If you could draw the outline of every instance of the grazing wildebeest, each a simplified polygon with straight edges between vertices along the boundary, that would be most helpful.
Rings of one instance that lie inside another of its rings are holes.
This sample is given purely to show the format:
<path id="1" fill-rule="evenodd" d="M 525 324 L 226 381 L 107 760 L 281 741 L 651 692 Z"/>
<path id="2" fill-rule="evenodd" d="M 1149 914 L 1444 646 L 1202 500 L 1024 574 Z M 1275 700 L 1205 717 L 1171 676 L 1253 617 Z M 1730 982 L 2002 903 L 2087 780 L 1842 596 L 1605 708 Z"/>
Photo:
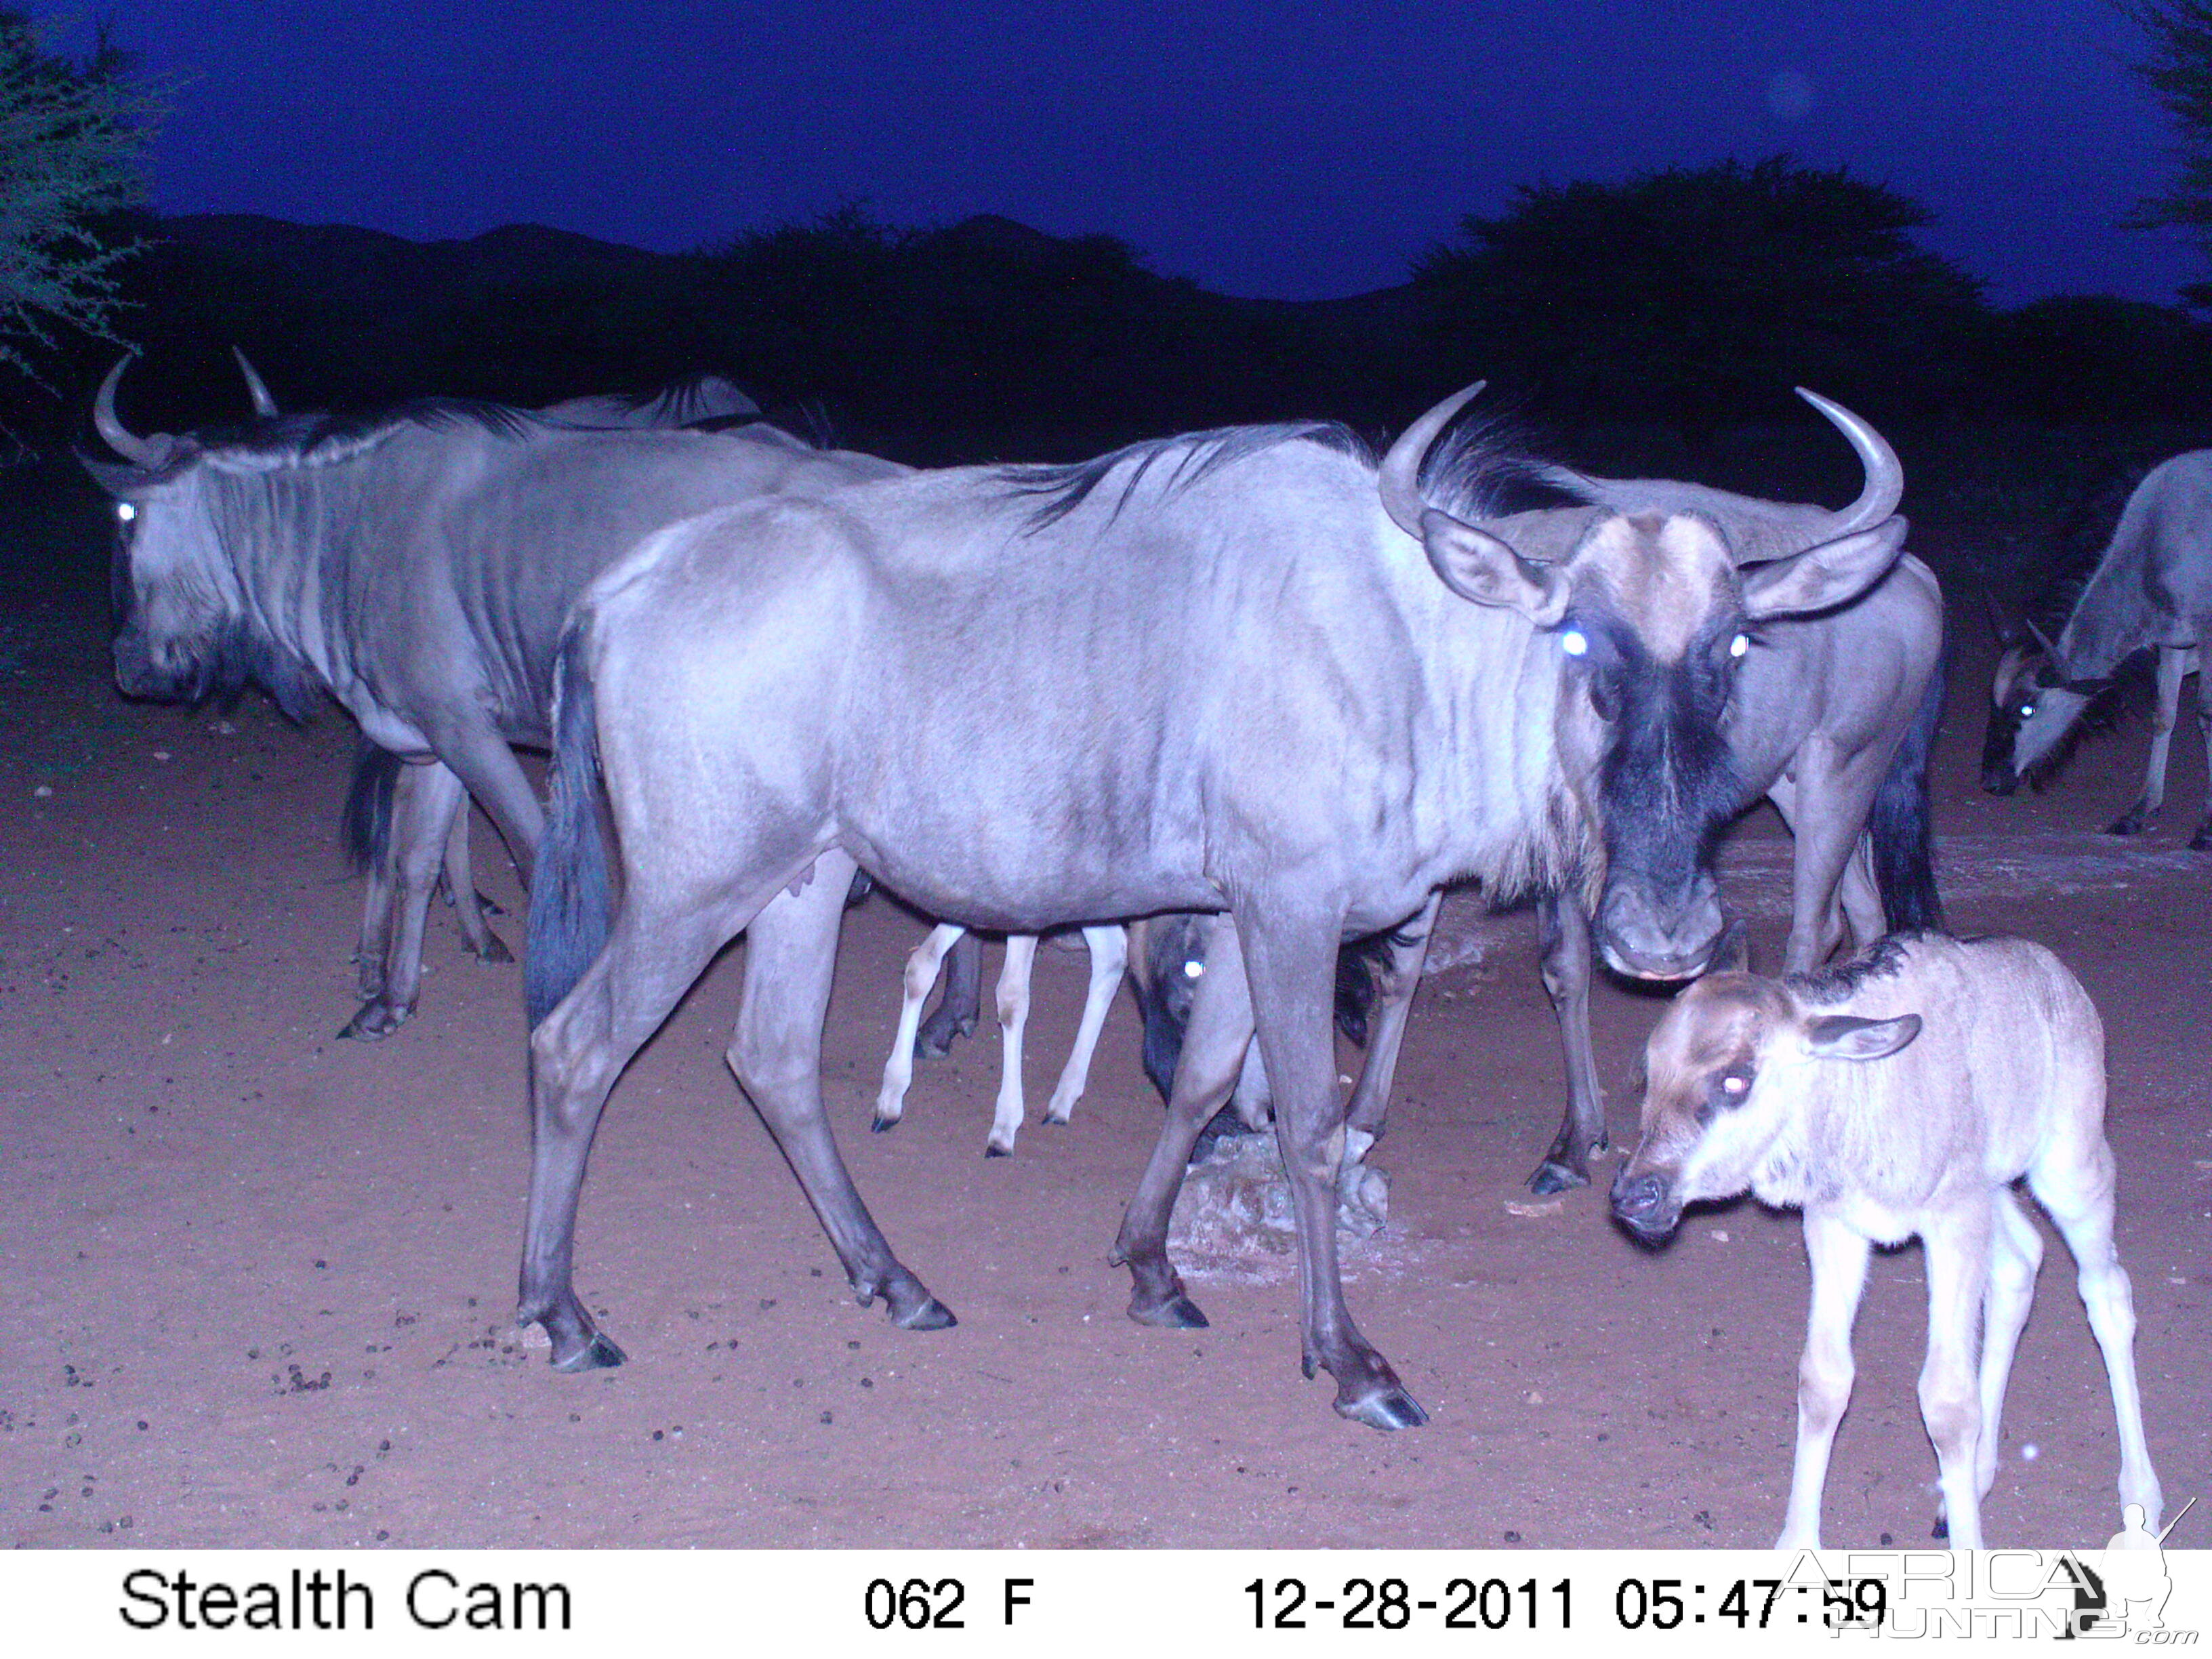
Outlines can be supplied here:
<path id="1" fill-rule="evenodd" d="M 537 796 L 509 745 L 547 744 L 554 650 L 561 622 L 584 580 L 653 528 L 748 495 L 896 474 L 894 464 L 733 433 L 577 429 L 497 405 L 429 400 L 358 422 L 328 416 L 266 417 L 237 434 L 134 436 L 117 416 L 114 394 L 127 357 L 109 372 L 94 404 L 97 429 L 127 463 L 85 462 L 121 506 L 112 582 L 118 607 L 115 676 L 126 695 L 188 700 L 258 680 L 289 714 L 304 719 L 326 691 L 353 715 L 371 744 L 409 761 L 403 798 L 392 809 L 398 893 L 384 904 L 373 884 L 363 920 L 362 1006 L 345 1034 L 378 1036 L 406 1018 L 416 998 L 423 915 L 442 859 L 465 832 L 453 826 L 468 795 L 485 806 L 526 878 L 543 820 Z M 459 910 L 481 954 L 489 937 L 465 886 Z"/>
<path id="2" fill-rule="evenodd" d="M 1037 941 L 1034 934 L 1009 935 L 995 1004 L 1002 1034 L 1001 1077 L 986 1156 L 1010 1156 L 1026 1112 L 1022 1076 L 1024 1036 L 1030 1002 L 1030 977 Z M 1081 929 L 1091 963 L 1088 987 L 1077 1036 L 1047 1108 L 1046 1122 L 1065 1124 L 1084 1091 L 1097 1040 L 1127 962 L 1125 929 L 1110 925 Z M 911 952 L 903 975 L 901 1014 L 876 1104 L 873 1128 L 887 1130 L 900 1120 L 911 1078 L 921 1008 L 946 953 L 968 931 L 955 925 L 941 923 Z"/>
<path id="3" fill-rule="evenodd" d="M 2081 592 L 2054 645 L 2036 634 L 2002 653 L 1993 681 L 1991 715 L 1984 745 L 1983 782 L 1990 793 L 2006 794 L 2052 767 L 2096 692 L 2138 651 L 2156 649 L 2158 693 L 2151 753 L 2141 795 L 2107 830 L 2117 836 L 2138 832 L 2162 803 L 2166 763 L 2184 678 L 2197 670 L 2197 651 L 2212 623 L 2212 450 L 2173 456 L 2151 470 L 2130 496 L 2105 553 Z M 2199 676 L 2199 723 L 2212 756 L 2212 691 Z M 2188 844 L 2199 851 L 2212 848 L 2212 804 Z"/>
<path id="4" fill-rule="evenodd" d="M 1796 837 L 1786 969 L 1808 970 L 1832 954 L 1848 930 L 1857 949 L 1890 930 L 1941 928 L 1943 920 L 1934 879 L 1927 769 L 1942 702 L 1942 594 L 1929 568 L 1907 555 L 1866 592 L 1837 611 L 1764 623 L 1747 639 L 1725 731 L 1744 805 L 1770 798 Z M 1823 398 L 1803 394 L 1850 442 L 1865 471 L 1859 499 L 1841 510 L 1751 498 L 1676 481 L 1600 479 L 1556 466 L 1541 470 L 1546 481 L 1588 502 L 1617 511 L 1666 510 L 1700 513 L 1722 526 L 1743 557 L 1845 534 L 1888 519 L 1902 496 L 1902 471 L 1893 449 L 1863 421 Z M 1540 1195 L 1588 1183 L 1589 1155 L 1606 1146 L 1606 1124 L 1588 1013 L 1591 955 L 1588 921 L 1571 890 L 1539 898 L 1542 977 L 1564 1036 L 1569 1103 L 1557 1137 L 1528 1182 Z M 1385 994 L 1380 1035 L 1348 1113 L 1355 1159 L 1382 1133 L 1405 1007 L 1421 975 L 1428 928 L 1413 929 L 1384 959 L 1374 986 Z"/>
<path id="5" fill-rule="evenodd" d="M 1898 519 L 1739 570 L 1722 534 L 1702 516 L 1593 513 L 1571 537 L 1545 519 L 1480 521 L 1484 447 L 1461 444 L 1418 483 L 1423 459 L 1472 389 L 1417 421 L 1377 470 L 1350 434 L 1324 425 L 1243 428 L 1143 443 L 1079 466 L 954 469 L 726 509 L 653 537 L 587 590 L 563 647 L 550 829 L 533 902 L 528 971 L 534 1154 L 519 1319 L 544 1325 L 563 1370 L 619 1360 L 572 1287 L 573 1224 L 589 1145 L 615 1077 L 721 945 L 747 929 L 743 1009 L 727 1060 L 785 1152 L 864 1304 L 881 1294 L 900 1326 L 933 1328 L 952 1316 L 892 1253 L 850 1183 L 823 1112 L 819 1048 L 847 881 L 859 866 L 927 915 L 1016 933 L 1167 911 L 1218 911 L 1167 1119 L 1120 1231 L 1138 1320 L 1173 1328 L 1202 1323 L 1165 1254 L 1168 1217 L 1194 1139 L 1231 1089 L 1256 1028 L 1299 1226 L 1304 1364 L 1334 1375 L 1340 1413 L 1386 1429 L 1425 1418 L 1346 1307 L 1336 1259 L 1331 1138 L 1340 1127 L 1329 1023 L 1339 940 L 1395 926 L 1470 874 L 1495 893 L 1582 884 L 1602 951 L 1624 971 L 1676 978 L 1701 969 L 1723 929 L 1703 853 L 1739 793 L 1720 732 L 1741 629 L 1759 618 L 1828 609 L 1862 592 L 1894 562 L 1905 529 Z M 618 906 L 599 828 L 602 787 L 621 865 Z M 936 692 L 953 682 L 991 685 L 988 705 Z"/>
<path id="6" fill-rule="evenodd" d="M 2022 1176 L 2063 1234 L 2077 1263 L 2079 1288 L 2106 1366 L 2121 1445 L 2120 1497 L 2158 1518 L 2162 1499 L 2145 1442 L 2134 1359 L 2132 1291 L 2113 1243 L 2115 1163 L 2103 1130 L 2106 1092 L 2102 1025 L 2085 991 L 2051 951 L 2023 939 L 1900 936 L 1836 969 L 1776 980 L 1737 972 L 1711 976 L 1681 994 L 1648 1041 L 1641 1139 L 1612 1187 L 1613 1213 L 1647 1243 L 1664 1241 L 1688 1203 L 1752 1192 L 1763 1204 L 1802 1209 L 1813 1288 L 1799 1385 L 1797 1448 L 1781 1547 L 1819 1547 L 1820 1498 L 1832 1443 L 1854 1380 L 1850 1338 L 1872 1245 L 1923 1240 L 1929 1305 L 1927 1358 L 1918 1383 L 1923 1419 L 1938 1455 L 1944 1516 L 1954 1547 L 1982 1548 L 1979 1504 L 1995 1480 L 2005 1385 L 2042 1256 L 2042 1239 L 2011 1189 Z"/>

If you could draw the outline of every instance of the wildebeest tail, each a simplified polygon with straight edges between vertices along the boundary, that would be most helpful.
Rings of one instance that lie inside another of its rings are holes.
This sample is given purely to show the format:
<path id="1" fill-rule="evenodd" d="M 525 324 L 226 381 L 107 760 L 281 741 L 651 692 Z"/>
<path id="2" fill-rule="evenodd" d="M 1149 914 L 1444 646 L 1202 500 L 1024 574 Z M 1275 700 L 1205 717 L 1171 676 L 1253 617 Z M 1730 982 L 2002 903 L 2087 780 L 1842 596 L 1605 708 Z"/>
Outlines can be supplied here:
<path id="1" fill-rule="evenodd" d="M 1868 822 L 1875 875 L 1889 931 L 1943 931 L 1945 924 L 1933 866 L 1933 838 L 1928 780 L 1930 757 L 1945 695 L 1945 672 L 1940 659 L 1929 677 L 1911 726 L 1899 747 L 1873 802 Z"/>
<path id="2" fill-rule="evenodd" d="M 351 782 L 342 812 L 341 837 L 350 866 L 356 873 L 365 873 L 382 865 L 388 850 L 396 787 L 403 763 L 398 757 L 363 737 L 359 739 Z"/>
<path id="3" fill-rule="evenodd" d="M 1364 1049 L 1369 1042 L 1370 1023 L 1379 998 L 1378 970 L 1389 961 L 1392 951 L 1400 941 L 1397 933 L 1389 931 L 1341 945 L 1338 952 L 1334 997 L 1334 1019 L 1339 1030 L 1354 1045 Z"/>
<path id="4" fill-rule="evenodd" d="M 563 635 L 556 664 L 553 757 L 547 823 L 532 878 L 525 979 L 527 1023 L 533 1030 L 569 993 L 604 949 L 612 928 L 611 874 L 602 820 L 595 700 L 580 635 L 573 623 Z"/>

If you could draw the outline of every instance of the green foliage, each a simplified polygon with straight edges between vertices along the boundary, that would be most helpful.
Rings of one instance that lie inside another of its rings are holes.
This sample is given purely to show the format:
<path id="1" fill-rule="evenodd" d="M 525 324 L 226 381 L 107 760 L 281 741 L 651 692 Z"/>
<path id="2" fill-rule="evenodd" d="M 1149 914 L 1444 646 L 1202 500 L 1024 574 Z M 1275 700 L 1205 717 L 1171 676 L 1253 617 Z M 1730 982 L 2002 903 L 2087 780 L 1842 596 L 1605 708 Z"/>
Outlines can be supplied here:
<path id="1" fill-rule="evenodd" d="M 1985 316 L 1976 282 L 1911 240 L 1930 216 L 1909 198 L 1837 171 L 1802 167 L 1778 155 L 1749 166 L 1736 161 L 1647 174 L 1615 185 L 1589 182 L 1521 189 L 1510 210 L 1495 218 L 1466 217 L 1458 240 L 1432 248 L 1415 267 L 1432 335 L 1471 359 L 1521 380 L 1540 403 L 1563 420 L 1663 418 L 1695 423 L 1740 420 L 1802 383 L 1849 399 L 1875 381 L 1892 388 L 1902 369 L 1923 381 L 1907 394 L 1914 404 L 1938 404 L 1953 390 L 1942 368 Z"/>
<path id="2" fill-rule="evenodd" d="M 78 331 L 110 339 L 120 295 L 117 267 L 138 245 L 114 231 L 111 216 L 138 203 L 143 194 L 141 159 L 156 111 L 155 100 L 125 82 L 125 59 L 102 34 L 88 62 L 82 64 L 46 50 L 36 27 L 21 12 L 0 9 L 0 361 L 37 380 L 40 373 L 28 353 L 55 347 L 58 331 Z"/>

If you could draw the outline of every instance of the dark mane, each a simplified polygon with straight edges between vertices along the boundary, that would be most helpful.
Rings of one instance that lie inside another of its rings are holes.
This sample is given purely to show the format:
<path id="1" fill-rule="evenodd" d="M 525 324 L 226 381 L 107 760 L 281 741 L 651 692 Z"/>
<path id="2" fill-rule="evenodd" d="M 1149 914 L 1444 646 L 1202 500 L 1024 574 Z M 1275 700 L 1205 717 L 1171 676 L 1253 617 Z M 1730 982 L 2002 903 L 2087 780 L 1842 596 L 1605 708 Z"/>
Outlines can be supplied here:
<path id="1" fill-rule="evenodd" d="M 1129 502 L 1146 475 L 1155 465 L 1172 457 L 1172 465 L 1162 487 L 1164 492 L 1189 488 L 1213 471 L 1281 444 L 1307 441 L 1372 465 L 1375 458 L 1366 444 L 1347 427 L 1328 421 L 1231 427 L 1139 442 L 1088 461 L 1069 464 L 1008 465 L 999 470 L 1010 495 L 1042 497 L 1024 527 L 1031 532 L 1049 526 L 1073 512 L 1120 467 L 1131 466 L 1112 511 L 1116 516 Z"/>
<path id="2" fill-rule="evenodd" d="M 1579 499 L 1546 480 L 1519 422 L 1500 410 L 1488 410 L 1455 421 L 1431 449 L 1420 471 L 1419 488 L 1423 501 L 1463 520 L 1480 521 L 1523 511 L 1583 506 Z"/>
<path id="3" fill-rule="evenodd" d="M 337 459 L 369 447 L 408 427 L 435 431 L 471 426 L 503 439 L 514 440 L 552 425 L 531 412 L 483 400 L 429 396 L 374 410 L 290 417 L 258 423 L 221 450 L 228 457 L 272 465 L 307 464 Z"/>
<path id="4" fill-rule="evenodd" d="M 1887 934 L 1853 957 L 1838 964 L 1784 975 L 1783 984 L 1804 1001 L 1820 1006 L 1832 1006 L 1849 1000 L 1867 981 L 1899 974 L 1905 964 L 1905 945 L 1921 936 L 1917 932 Z"/>

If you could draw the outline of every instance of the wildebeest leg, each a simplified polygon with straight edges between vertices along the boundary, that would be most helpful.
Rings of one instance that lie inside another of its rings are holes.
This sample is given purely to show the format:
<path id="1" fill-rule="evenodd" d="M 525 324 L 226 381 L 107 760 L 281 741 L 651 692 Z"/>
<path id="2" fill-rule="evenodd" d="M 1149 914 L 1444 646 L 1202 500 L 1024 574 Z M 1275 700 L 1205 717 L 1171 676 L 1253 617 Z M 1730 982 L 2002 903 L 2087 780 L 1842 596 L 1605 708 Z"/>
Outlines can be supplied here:
<path id="1" fill-rule="evenodd" d="M 1870 945 L 1888 931 L 1886 915 L 1873 870 L 1871 838 L 1863 833 L 1857 839 L 1842 872 L 1838 897 L 1850 931 L 1854 952 Z"/>
<path id="2" fill-rule="evenodd" d="M 2197 694 L 2199 726 L 2207 746 L 2208 762 L 2212 763 L 2212 676 L 2201 672 L 2198 676 Z M 2208 802 L 2208 813 L 2188 844 L 2194 850 L 2212 850 L 2212 802 Z"/>
<path id="3" fill-rule="evenodd" d="M 878 1133 L 890 1128 L 902 1115 L 904 1097 L 910 1085 L 921 1008 L 936 979 L 944 957 L 964 935 L 966 930 L 954 924 L 940 924 L 910 953 L 902 976 L 902 1000 L 899 1021 L 876 1104 L 872 1127 Z"/>
<path id="4" fill-rule="evenodd" d="M 1976 1472 L 1977 1495 L 1985 1498 L 1993 1485 L 1998 1462 L 2002 1405 L 2019 1336 L 2027 1317 L 2044 1251 L 2042 1238 L 2008 1187 L 1996 1191 L 1989 1275 L 1985 1294 L 1979 1386 L 1981 1425 Z"/>
<path id="5" fill-rule="evenodd" d="M 1010 1156 L 1025 1112 L 1023 1079 L 1024 1036 L 1030 998 L 1030 978 L 1038 940 L 1036 935 L 1008 935 L 995 1000 L 1002 1040 L 1001 1079 L 995 1103 L 994 1121 L 987 1143 L 986 1156 Z"/>
<path id="6" fill-rule="evenodd" d="M 1929 1297 L 1928 1346 L 1917 1390 L 1923 1423 L 1937 1455 L 1943 1516 L 1936 1535 L 1948 1537 L 1954 1549 L 1983 1548 L 1977 1475 L 1982 1425 L 1977 1375 L 1979 1322 L 1988 1278 L 1995 1218 L 1984 1194 L 1932 1219 L 1922 1232 Z"/>
<path id="7" fill-rule="evenodd" d="M 1785 972 L 1808 971 L 1827 960 L 1841 942 L 1844 928 L 1836 897 L 1844 867 L 1863 830 L 1863 815 L 1849 812 L 1846 803 L 1869 798 L 1882 769 L 1857 757 L 1856 763 L 1838 760 L 1832 744 L 1816 738 L 1800 750 L 1792 811 L 1787 815 L 1796 840 L 1792 874 L 1792 919 L 1784 955 Z"/>
<path id="8" fill-rule="evenodd" d="M 955 1323 L 952 1315 L 896 1260 L 856 1191 L 835 1145 L 821 1094 L 821 1044 L 845 900 L 856 865 L 842 852 L 824 852 L 797 892 L 781 890 L 752 921 L 748 931 L 741 1012 L 726 1059 L 775 1139 L 817 1214 L 863 1305 L 882 1295 L 895 1323 L 909 1329 L 937 1329 Z"/>
<path id="9" fill-rule="evenodd" d="M 436 731 L 429 733 L 437 758 L 459 776 L 465 790 L 483 808 L 501 836 L 526 888 L 544 824 L 543 810 L 536 793 L 505 740 L 490 726 Z"/>
<path id="10" fill-rule="evenodd" d="M 487 902 L 475 889 L 469 842 L 471 811 L 465 793 L 446 836 L 442 882 L 448 899 L 453 903 L 467 947 L 482 963 L 503 963 L 513 962 L 514 957 L 485 921 Z"/>
<path id="11" fill-rule="evenodd" d="M 1365 1058 L 1346 1111 L 1346 1162 L 1357 1162 L 1385 1133 L 1392 1086 L 1413 998 L 1420 980 L 1441 904 L 1441 890 L 1432 895 L 1420 913 L 1397 932 L 1378 985 L 1379 1001 Z"/>
<path id="12" fill-rule="evenodd" d="M 1803 1216 L 1803 1236 L 1812 1270 L 1806 1345 L 1800 1363 L 1796 1437 L 1790 1499 L 1778 1548 L 1819 1548 L 1822 1493 L 1834 1434 L 1850 1399 L 1855 1372 L 1850 1334 L 1863 1289 L 1870 1252 L 1869 1241 L 1830 1214 L 1808 1209 Z"/>
<path id="13" fill-rule="evenodd" d="M 1128 952 L 1126 930 L 1117 925 L 1082 929 L 1091 963 L 1086 997 L 1075 1042 L 1048 1105 L 1044 1121 L 1057 1124 L 1066 1123 L 1087 1083 L 1088 1071 L 1104 1023 L 1126 970 Z"/>
<path id="14" fill-rule="evenodd" d="M 1318 1367 L 1328 1370 L 1339 1384 L 1334 1406 L 1340 1414 L 1382 1430 L 1419 1425 L 1426 1418 L 1382 1355 L 1361 1334 L 1345 1300 L 1337 1253 L 1337 1133 L 1344 1121 L 1331 1043 L 1339 918 L 1279 914 L 1262 905 L 1238 908 L 1236 921 L 1261 1046 L 1273 1091 L 1276 1132 L 1298 1224 L 1303 1300 L 1303 1363 L 1308 1376 Z"/>
<path id="15" fill-rule="evenodd" d="M 1133 1282 L 1129 1313 L 1138 1322 L 1172 1328 L 1201 1328 L 1208 1322 L 1187 1296 L 1167 1255 L 1166 1241 L 1172 1209 L 1198 1135 L 1234 1089 L 1252 1033 L 1252 1017 L 1236 930 L 1224 917 L 1209 922 L 1203 964 L 1176 1062 L 1163 1128 L 1128 1206 L 1111 1256 L 1114 1262 L 1128 1266 Z"/>
<path id="16" fill-rule="evenodd" d="M 2113 1238 L 2114 1170 L 2112 1157 L 2100 1131 L 2092 1129 L 2089 1143 L 2052 1153 L 2029 1173 L 2029 1186 L 2057 1224 L 2076 1261 L 2078 1287 L 2107 1370 L 2122 1452 L 2118 1488 L 2122 1502 L 2142 1504 L 2153 1532 L 2161 1525 L 2162 1492 L 2148 1451 L 2133 1347 L 2136 1323 L 2130 1278 L 2119 1261 Z"/>
<path id="17" fill-rule="evenodd" d="M 955 1038 L 973 1034 L 980 1017 L 980 991 L 981 978 L 981 940 L 971 934 L 956 942 L 951 950 L 944 995 L 934 1010 L 923 1021 L 916 1039 L 916 1053 L 923 1058 L 942 1058 L 948 1053 Z"/>
<path id="18" fill-rule="evenodd" d="M 1559 1024 L 1564 1044 L 1570 1104 L 1553 1143 L 1528 1182 L 1531 1191 L 1540 1195 L 1589 1184 L 1589 1156 L 1607 1145 L 1603 1098 L 1597 1074 L 1589 1018 L 1589 987 L 1593 957 L 1588 919 L 1577 896 L 1563 893 L 1545 896 L 1538 904 L 1542 981 Z"/>
<path id="19" fill-rule="evenodd" d="M 2126 836 L 2140 832 L 2161 804 L 2172 735 L 2177 722 L 2182 682 L 2191 654 L 2186 647 L 2160 647 L 2156 649 L 2156 696 L 2150 745 L 2142 791 L 2137 801 L 2107 828 L 2106 834 Z"/>
<path id="20" fill-rule="evenodd" d="M 659 1025 L 720 946 L 744 925 L 745 913 L 692 904 L 654 904 L 629 894 L 605 950 L 569 993 L 535 1030 L 530 1040 L 532 1167 L 517 1316 L 519 1324 L 541 1323 L 552 1344 L 554 1368 L 570 1372 L 622 1364 L 622 1351 L 599 1331 L 572 1288 L 572 1261 L 576 1210 L 591 1145 L 610 1090 L 635 1053 Z"/>
<path id="21" fill-rule="evenodd" d="M 371 864 L 366 873 L 362 922 L 354 958 L 358 994 L 366 1001 L 380 1000 L 384 994 L 387 958 L 391 950 L 397 883 L 389 830 L 385 854 Z M 398 796 L 405 790 L 405 767 L 395 788 L 394 817 L 398 815 Z"/>
<path id="22" fill-rule="evenodd" d="M 404 765 L 395 785 L 387 861 L 390 872 L 390 913 L 380 988 L 366 1001 L 338 1036 L 372 1041 L 392 1032 L 412 1015 L 419 993 L 423 938 L 429 902 L 442 865 L 448 828 L 467 800 L 458 776 L 443 765 Z"/>

